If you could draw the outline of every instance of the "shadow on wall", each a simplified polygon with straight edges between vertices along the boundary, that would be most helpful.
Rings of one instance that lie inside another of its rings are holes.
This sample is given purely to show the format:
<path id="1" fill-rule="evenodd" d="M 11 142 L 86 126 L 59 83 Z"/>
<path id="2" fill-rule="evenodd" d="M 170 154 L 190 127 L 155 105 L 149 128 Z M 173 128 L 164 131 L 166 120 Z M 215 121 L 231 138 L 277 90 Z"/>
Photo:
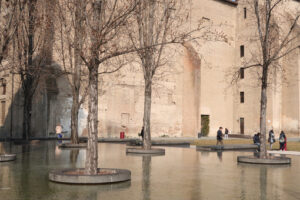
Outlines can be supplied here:
<path id="1" fill-rule="evenodd" d="M 55 137 L 55 127 L 59 124 L 63 126 L 64 137 L 70 137 L 71 128 L 71 116 L 72 96 L 70 84 L 67 77 L 61 73 L 58 65 L 52 64 L 47 71 L 50 73 L 43 73 L 33 98 L 31 129 L 30 138 L 38 138 Z M 23 116 L 23 93 L 19 79 L 16 75 L 10 75 L 8 84 L 12 84 L 14 89 L 10 87 L 11 91 L 7 91 L 6 98 L 5 100 L 1 100 L 0 113 L 0 120 L 2 120 L 2 125 L 0 129 L 0 139 L 17 138 L 22 138 Z M 79 116 L 79 133 L 81 133 L 86 124 L 86 112 L 82 109 L 80 109 Z M 9 105 L 8 109 L 4 108 Z M 2 110 L 6 110 L 4 114 Z"/>

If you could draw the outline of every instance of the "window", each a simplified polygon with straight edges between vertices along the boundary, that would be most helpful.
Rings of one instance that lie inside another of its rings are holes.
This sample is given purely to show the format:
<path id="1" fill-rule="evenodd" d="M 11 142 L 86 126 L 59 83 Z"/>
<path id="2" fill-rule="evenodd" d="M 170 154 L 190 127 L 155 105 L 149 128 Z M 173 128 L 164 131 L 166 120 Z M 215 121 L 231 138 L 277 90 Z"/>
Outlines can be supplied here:
<path id="1" fill-rule="evenodd" d="M 201 115 L 201 135 L 203 136 L 207 136 L 209 133 L 210 125 L 209 127 L 210 117 L 209 115 Z"/>
<path id="2" fill-rule="evenodd" d="M 244 79 L 244 68 L 240 68 L 240 78 L 243 79 Z"/>
<path id="3" fill-rule="evenodd" d="M 240 118 L 240 134 L 244 134 L 244 127 L 245 129 L 244 124 L 244 118 Z"/>
<path id="4" fill-rule="evenodd" d="M 6 80 L 3 78 L 1 78 L 0 81 L 0 85 L 1 89 L 0 93 L 1 95 L 5 95 L 6 93 Z"/>
<path id="5" fill-rule="evenodd" d="M 129 119 L 130 115 L 129 113 L 121 113 L 121 126 L 126 127 L 127 127 L 129 123 Z"/>
<path id="6" fill-rule="evenodd" d="M 247 17 L 247 10 L 245 6 L 244 11 L 244 19 L 248 18 Z"/>
<path id="7" fill-rule="evenodd" d="M 240 57 L 244 57 L 244 45 L 241 45 L 240 48 Z"/>
<path id="8" fill-rule="evenodd" d="M 244 92 L 240 92 L 240 103 L 244 103 Z"/>
<path id="9" fill-rule="evenodd" d="M 6 84 L 3 84 L 2 87 L 2 95 L 5 95 L 6 93 Z"/>
<path id="10" fill-rule="evenodd" d="M 1 101 L 1 121 L 2 127 L 4 125 L 5 117 L 6 102 L 5 101 Z"/>

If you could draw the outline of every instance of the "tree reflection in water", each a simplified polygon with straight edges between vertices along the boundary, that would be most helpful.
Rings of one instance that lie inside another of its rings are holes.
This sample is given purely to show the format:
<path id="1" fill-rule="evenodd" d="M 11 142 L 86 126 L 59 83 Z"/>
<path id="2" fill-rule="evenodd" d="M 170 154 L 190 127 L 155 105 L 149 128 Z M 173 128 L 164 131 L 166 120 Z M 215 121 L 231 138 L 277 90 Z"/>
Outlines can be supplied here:
<path id="1" fill-rule="evenodd" d="M 142 161 L 143 178 L 142 185 L 143 200 L 147 200 L 151 199 L 150 196 L 150 186 L 151 168 L 151 155 L 144 155 Z"/>

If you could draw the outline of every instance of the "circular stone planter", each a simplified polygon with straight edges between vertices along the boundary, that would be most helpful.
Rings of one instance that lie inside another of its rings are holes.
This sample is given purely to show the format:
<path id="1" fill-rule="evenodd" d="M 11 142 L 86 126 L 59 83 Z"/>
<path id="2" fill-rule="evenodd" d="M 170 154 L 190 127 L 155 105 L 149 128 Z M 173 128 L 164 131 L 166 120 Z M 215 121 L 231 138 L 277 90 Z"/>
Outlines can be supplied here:
<path id="1" fill-rule="evenodd" d="M 160 155 L 164 155 L 165 153 L 165 149 L 155 148 L 151 148 L 150 150 L 146 150 L 141 148 L 127 148 L 126 151 L 126 153 L 131 154 L 129 153 L 138 154 L 147 154 Z"/>
<path id="2" fill-rule="evenodd" d="M 61 148 L 87 148 L 87 143 L 71 144 L 73 143 L 63 143 L 58 145 L 60 149 Z"/>
<path id="3" fill-rule="evenodd" d="M 4 162 L 13 161 L 16 159 L 16 154 L 0 154 L 0 162 Z"/>
<path id="4" fill-rule="evenodd" d="M 118 169 L 98 168 L 98 174 L 96 175 L 86 175 L 84 174 L 84 170 L 85 169 L 82 168 L 78 169 L 68 169 L 54 170 L 49 172 L 49 180 L 54 182 L 72 184 L 105 184 L 121 182 L 130 180 L 131 178 L 131 172 L 128 170 L 122 169 Z"/>
<path id="5" fill-rule="evenodd" d="M 142 142 L 136 141 L 131 141 L 127 143 L 126 142 L 126 146 L 131 147 L 142 146 Z"/>
<path id="6" fill-rule="evenodd" d="M 237 161 L 241 163 L 258 164 L 278 165 L 289 164 L 291 164 L 291 158 L 285 157 L 272 157 L 266 158 L 264 159 L 252 156 L 238 156 L 237 159 Z"/>

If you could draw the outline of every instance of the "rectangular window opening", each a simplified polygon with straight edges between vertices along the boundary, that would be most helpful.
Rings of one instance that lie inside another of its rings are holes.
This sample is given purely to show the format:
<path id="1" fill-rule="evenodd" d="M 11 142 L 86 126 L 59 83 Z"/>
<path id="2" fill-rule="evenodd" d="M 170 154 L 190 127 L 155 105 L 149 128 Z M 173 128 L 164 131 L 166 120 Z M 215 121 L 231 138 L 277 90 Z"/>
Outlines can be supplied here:
<path id="1" fill-rule="evenodd" d="M 240 134 L 244 134 L 244 128 L 245 130 L 244 123 L 244 118 L 240 118 Z"/>
<path id="2" fill-rule="evenodd" d="M 5 101 L 1 101 L 1 125 L 3 126 L 4 125 L 5 117 L 6 102 Z"/>
<path id="3" fill-rule="evenodd" d="M 244 92 L 240 92 L 240 103 L 244 103 Z"/>
<path id="4" fill-rule="evenodd" d="M 5 95 L 6 93 L 6 84 L 3 84 L 2 87 L 2 95 Z"/>
<path id="5" fill-rule="evenodd" d="M 244 57 L 244 45 L 241 45 L 240 48 L 240 57 Z"/>
<path id="6" fill-rule="evenodd" d="M 247 17 L 247 10 L 245 6 L 244 8 L 244 19 L 248 18 Z"/>
<path id="7" fill-rule="evenodd" d="M 127 127 L 129 123 L 130 114 L 128 113 L 121 113 L 121 126 L 123 127 Z"/>
<path id="8" fill-rule="evenodd" d="M 202 136 L 206 136 L 209 134 L 210 124 L 209 126 L 210 122 L 210 116 L 208 115 L 201 115 L 201 134 Z"/>
<path id="9" fill-rule="evenodd" d="M 240 78 L 243 79 L 244 79 L 244 68 L 240 68 Z"/>

